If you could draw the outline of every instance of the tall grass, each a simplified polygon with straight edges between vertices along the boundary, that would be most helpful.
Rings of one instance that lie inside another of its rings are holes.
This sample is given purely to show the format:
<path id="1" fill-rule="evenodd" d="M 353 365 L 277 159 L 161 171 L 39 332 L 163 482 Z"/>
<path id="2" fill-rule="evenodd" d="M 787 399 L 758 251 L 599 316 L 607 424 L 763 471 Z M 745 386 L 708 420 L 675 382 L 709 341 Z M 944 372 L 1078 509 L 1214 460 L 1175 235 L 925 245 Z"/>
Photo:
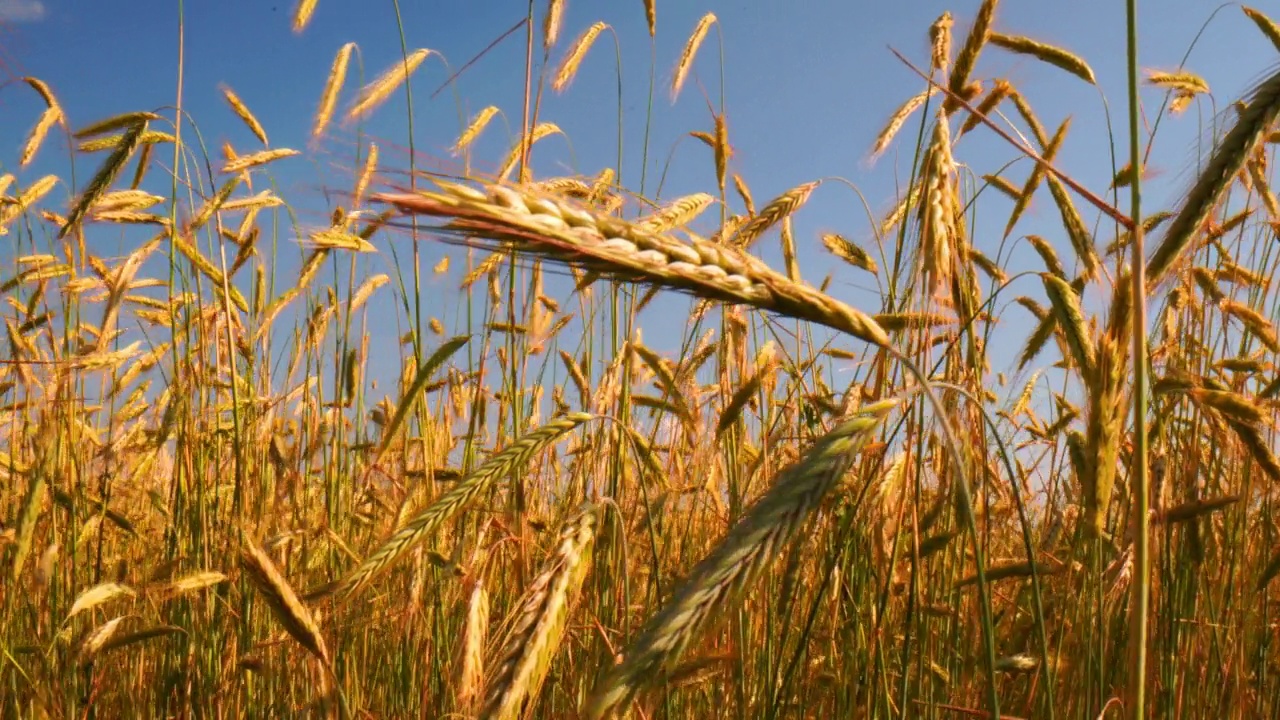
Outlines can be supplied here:
<path id="1" fill-rule="evenodd" d="M 66 99 L 33 77 L 6 92 L 36 92 L 44 103 L 18 153 L 20 167 L 64 137 L 92 174 L 0 174 L 0 222 L 17 262 L 0 272 L 6 347 L 0 366 L 0 716 L 13 717 L 842 717 L 1142 717 L 1273 717 L 1280 709 L 1272 613 L 1280 546 L 1274 522 L 1278 364 L 1275 231 L 1280 215 L 1269 171 L 1280 74 L 1264 81 L 1210 141 L 1186 198 L 1153 213 L 1140 185 L 1155 137 L 1141 125 L 1136 23 L 1130 14 L 1127 157 L 1110 192 L 1090 190 L 1054 165 L 1071 138 L 1069 118 L 1039 118 L 1016 84 L 977 75 L 1016 52 L 1065 70 L 1062 82 L 1094 82 L 1087 59 L 1002 25 L 997 2 L 986 0 L 968 25 L 940 17 L 920 81 L 869 148 L 904 145 L 908 182 L 870 238 L 821 236 L 841 272 L 876 284 L 875 301 L 853 305 L 804 280 L 793 219 L 840 179 L 812 180 L 760 203 L 734 167 L 724 97 L 693 136 L 709 147 L 716 188 L 672 199 L 648 178 L 650 123 L 660 101 L 679 94 L 693 67 L 709 64 L 710 13 L 691 30 L 669 89 L 656 88 L 654 51 L 638 189 L 626 191 L 621 130 L 617 164 L 600 175 L 536 176 L 530 160 L 560 128 L 541 111 L 544 92 L 572 92 L 574 77 L 612 27 L 566 27 L 563 3 L 528 5 L 524 105 L 458 115 L 462 178 L 391 169 L 395 156 L 359 135 L 347 204 L 309 230 L 268 180 L 300 150 L 267 146 L 270 130 L 230 87 L 222 96 L 263 148 L 224 148 L 216 163 L 183 109 L 182 70 L 173 114 L 137 112 L 66 128 Z M 401 60 L 359 91 L 343 89 L 354 45 L 339 47 L 310 125 L 321 144 L 340 98 L 350 94 L 349 122 L 374 112 L 435 54 L 413 50 L 401 26 Z M 445 241 L 465 269 L 458 322 L 428 316 L 418 243 Z M 1205 83 L 1188 70 L 1147 74 L 1148 93 L 1166 93 L 1154 129 L 1206 97 Z M 670 357 L 646 343 L 641 330 L 672 327 L 647 311 L 658 293 L 684 294 L 691 310 Z M 1036 293 L 1012 298 L 1006 244 L 1025 240 L 1043 263 Z M 968 170 L 966 139 L 981 132 L 1006 138 L 1011 164 L 981 178 Z M 520 123 L 507 158 L 474 158 L 475 140 L 499 113 Z M 1055 208 L 1062 227 L 1021 237 L 1015 228 L 1032 201 Z M 371 354 L 400 355 L 396 385 L 377 388 L 364 371 Z M 85 237 L 113 231 L 128 239 L 122 257 L 96 257 Z M 372 322 L 408 328 L 399 348 L 372 346 Z M 367 253 L 392 253 L 395 275 L 361 274 Z M 1280 32 L 1262 11 L 1245 8 L 1250 23 L 1280 46 Z M 997 368 L 997 345 L 1019 348 L 1015 368 Z M 772 268 L 756 251 L 777 241 L 784 267 Z M 303 31 L 318 3 L 296 7 L 293 29 Z M 669 30 L 645 2 L 650 39 Z M 1005 228 L 998 245 L 976 228 Z"/>

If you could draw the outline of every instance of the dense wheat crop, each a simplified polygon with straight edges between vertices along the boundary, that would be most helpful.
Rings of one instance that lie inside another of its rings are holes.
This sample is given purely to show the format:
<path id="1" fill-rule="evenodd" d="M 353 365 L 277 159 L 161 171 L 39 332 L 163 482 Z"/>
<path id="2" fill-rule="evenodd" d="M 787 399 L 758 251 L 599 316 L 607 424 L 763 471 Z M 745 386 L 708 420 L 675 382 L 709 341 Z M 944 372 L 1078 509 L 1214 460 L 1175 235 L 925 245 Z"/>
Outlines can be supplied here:
<path id="1" fill-rule="evenodd" d="M 533 102 L 544 93 L 575 92 L 574 77 L 616 34 L 603 22 L 573 28 L 558 1 L 537 4 L 511 41 L 529 44 L 525 109 L 489 107 L 463 115 L 454 173 L 424 172 L 416 159 L 378 139 L 335 140 L 431 65 L 434 50 L 413 48 L 359 89 L 348 82 L 355 44 L 337 46 L 308 127 L 313 148 L 280 148 L 235 88 L 212 88 L 259 144 L 210 156 L 177 110 L 134 112 L 71 128 L 64 108 L 75 104 L 33 76 L 0 92 L 36 92 L 45 106 L 0 179 L 0 231 L 17 261 L 0 271 L 0 717 L 203 717 L 1084 718 L 1254 718 L 1280 715 L 1280 650 L 1276 646 L 1280 530 L 1276 524 L 1280 203 L 1271 188 L 1280 73 L 1219 114 L 1176 205 L 1136 212 L 1143 166 L 1116 159 L 1112 188 L 1087 188 L 1054 165 L 1071 141 L 1071 117 L 1040 117 L 1012 79 L 990 74 L 1015 59 L 1053 65 L 1062 83 L 1095 83 L 1088 59 L 1002 24 L 996 0 L 983 1 L 973 18 L 938 18 L 913 85 L 867 150 L 902 164 L 904 185 L 867 236 L 798 237 L 794 222 L 814 195 L 848 188 L 825 177 L 761 198 L 733 167 L 732 106 L 713 105 L 707 127 L 690 129 L 712 180 L 703 191 L 675 198 L 621 185 L 616 167 L 594 175 L 538 176 L 530 157 L 556 153 L 562 129 Z M 328 144 L 348 153 L 349 180 L 324 223 L 307 225 L 269 179 L 274 168 Z M 1142 143 L 1209 97 L 1206 82 L 1187 69 L 1145 73 Z M 415 248 L 442 241 L 465 270 L 460 318 L 431 317 Z M 713 43 L 734 41 L 709 12 L 693 28 L 650 110 L 680 96 Z M 93 173 L 35 176 L 23 168 L 61 139 Z M 998 174 L 973 173 L 967 140 L 998 137 L 1010 163 Z M 473 158 L 473 145 L 499 116 L 518 127 L 505 157 Z M 1015 284 L 1006 259 L 1015 244 L 1035 250 L 1034 282 Z M 371 355 L 398 358 L 398 381 L 379 388 L 364 373 Z M 689 316 L 656 320 L 645 309 L 667 293 L 689 301 Z M 95 257 L 84 238 L 109 231 L 126 238 L 122 256 Z M 877 289 L 872 302 L 839 299 L 831 286 L 838 275 Z M 823 249 L 836 269 L 824 277 L 798 260 L 797 242 Z M 1258 9 L 1235 19 L 1280 46 L 1280 29 Z M 395 274 L 361 274 L 360 256 L 394 253 Z M 1055 220 L 1041 235 L 1017 231 L 1033 204 Z M 377 319 L 407 332 L 395 348 L 370 342 Z M 650 35 L 672 32 L 651 0 L 642 4 Z M 318 3 L 298 3 L 291 28 L 304 33 Z M 663 353 L 644 340 L 661 329 L 680 351 Z M 1015 348 L 1012 364 L 997 365 L 995 348 Z"/>

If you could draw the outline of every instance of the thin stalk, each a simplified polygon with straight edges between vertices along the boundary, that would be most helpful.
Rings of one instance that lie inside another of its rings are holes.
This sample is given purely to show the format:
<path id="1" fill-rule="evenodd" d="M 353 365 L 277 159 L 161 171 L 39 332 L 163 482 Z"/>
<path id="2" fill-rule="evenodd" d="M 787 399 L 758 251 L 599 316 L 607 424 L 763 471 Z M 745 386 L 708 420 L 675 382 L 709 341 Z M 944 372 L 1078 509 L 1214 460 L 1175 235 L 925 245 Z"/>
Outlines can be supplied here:
<path id="1" fill-rule="evenodd" d="M 1129 118 L 1130 166 L 1135 169 L 1130 187 L 1132 228 L 1132 271 L 1131 276 L 1134 319 L 1132 330 L 1132 347 L 1134 372 L 1132 482 L 1132 523 L 1134 530 L 1134 565 L 1135 583 L 1129 609 L 1129 689 L 1126 707 L 1128 717 L 1139 720 L 1145 717 L 1146 650 L 1150 595 L 1148 442 L 1146 429 L 1148 370 L 1147 364 L 1144 241 L 1141 217 L 1141 173 L 1136 171 L 1141 165 L 1138 82 L 1137 41 L 1137 0 L 1126 0 Z"/>

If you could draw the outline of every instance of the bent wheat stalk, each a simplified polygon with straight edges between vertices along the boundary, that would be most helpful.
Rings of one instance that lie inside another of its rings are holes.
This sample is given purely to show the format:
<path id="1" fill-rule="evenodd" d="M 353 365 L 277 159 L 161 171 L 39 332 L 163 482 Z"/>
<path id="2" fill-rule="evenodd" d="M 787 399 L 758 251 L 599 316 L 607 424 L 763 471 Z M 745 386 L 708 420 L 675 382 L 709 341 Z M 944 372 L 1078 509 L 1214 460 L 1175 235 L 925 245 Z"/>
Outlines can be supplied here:
<path id="1" fill-rule="evenodd" d="M 588 211 L 559 198 L 553 200 L 505 185 L 487 184 L 484 192 L 462 185 L 435 179 L 439 191 L 379 193 L 371 199 L 395 205 L 402 213 L 448 219 L 439 229 L 447 241 L 470 245 L 493 243 L 506 248 L 594 271 L 621 280 L 639 282 L 684 291 L 702 298 L 749 305 L 785 316 L 816 322 L 880 346 L 889 347 L 888 334 L 872 317 L 829 297 L 810 286 L 791 280 L 752 256 L 729 246 L 701 241 L 685 241 L 651 231 L 621 219 Z"/>

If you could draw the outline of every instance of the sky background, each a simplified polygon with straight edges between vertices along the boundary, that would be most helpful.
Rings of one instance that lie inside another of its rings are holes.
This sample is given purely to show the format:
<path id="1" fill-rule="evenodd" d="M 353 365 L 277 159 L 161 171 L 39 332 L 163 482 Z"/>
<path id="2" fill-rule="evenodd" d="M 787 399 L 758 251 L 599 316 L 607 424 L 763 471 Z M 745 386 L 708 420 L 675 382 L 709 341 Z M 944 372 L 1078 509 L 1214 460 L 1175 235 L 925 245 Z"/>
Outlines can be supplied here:
<path id="1" fill-rule="evenodd" d="M 892 205 L 908 169 L 918 116 L 874 166 L 867 159 L 874 138 L 895 108 L 924 84 L 889 51 L 894 48 L 922 67 L 928 63 L 928 27 L 945 9 L 954 13 L 957 49 L 978 7 L 978 0 L 887 2 L 743 2 L 658 0 L 655 101 L 645 194 L 667 198 L 716 188 L 711 152 L 686 133 L 713 127 L 705 96 L 717 103 L 723 89 L 734 156 L 729 167 L 750 185 L 758 206 L 799 183 L 826 177 L 846 177 L 863 196 L 838 183 L 824 183 L 794 221 L 803 273 L 812 284 L 833 272 L 832 294 L 864 308 L 875 278 L 825 256 L 818 234 L 836 231 L 868 248 L 873 244 L 869 214 L 880 218 Z M 216 165 L 225 140 L 243 154 L 262 147 L 225 105 L 218 86 L 231 86 L 264 125 L 272 146 L 303 149 L 305 155 L 271 165 L 254 183 L 257 192 L 271 179 L 308 229 L 327 225 L 326 189 L 349 189 L 357 128 L 336 129 L 320 147 L 308 149 L 308 133 L 333 54 L 347 41 L 360 46 L 338 108 L 347 108 L 361 84 L 400 60 L 401 48 L 394 4 L 388 1 L 320 0 L 312 23 L 300 36 L 289 31 L 293 4 L 287 0 L 185 2 L 183 103 Z M 50 138 L 31 167 L 17 171 L 15 158 L 44 104 L 18 77 L 29 74 L 48 82 L 76 128 L 118 113 L 149 109 L 171 116 L 178 79 L 179 3 L 78 0 L 0 0 L 0 172 L 16 172 L 20 187 L 49 172 L 69 178 L 66 139 Z M 1105 191 L 1113 175 L 1108 117 L 1122 137 L 1126 121 L 1124 2 L 1120 0 L 1007 0 L 998 7 L 996 29 L 1064 47 L 1088 59 L 1098 78 L 1097 88 L 1032 59 L 988 47 L 979 60 L 975 77 L 1008 79 L 1027 97 L 1050 132 L 1069 115 L 1073 122 L 1058 165 L 1094 191 Z M 524 17 L 528 3 L 509 0 L 430 2 L 403 0 L 400 4 L 407 47 L 434 51 L 413 77 L 415 147 L 428 157 L 445 158 L 467 118 L 490 103 L 504 111 L 475 147 L 477 168 L 492 168 L 511 146 L 520 123 L 525 48 L 523 30 L 491 50 L 446 91 L 429 98 L 448 76 Z M 1139 1 L 1142 67 L 1174 70 L 1203 29 L 1186 65 L 1207 80 L 1219 105 L 1205 99 L 1161 126 L 1147 180 L 1146 213 L 1169 208 L 1192 181 L 1199 143 L 1216 115 L 1276 67 L 1276 50 L 1236 6 L 1189 0 Z M 567 93 L 545 97 L 540 118 L 557 123 L 568 135 L 540 142 L 534 155 L 537 175 L 596 174 L 618 156 L 617 69 L 612 34 L 598 40 Z M 568 0 L 561 40 L 549 57 L 552 70 L 578 34 L 599 19 L 609 24 L 617 36 L 622 68 L 623 186 L 639 190 L 651 51 L 642 1 L 592 2 Z M 423 246 L 425 314 L 452 323 L 459 318 L 458 282 L 465 270 L 460 250 Z M 406 169 L 408 129 L 403 93 L 396 94 L 362 128 L 381 144 L 383 168 Z M 959 142 L 956 158 L 979 173 L 994 171 L 1019 155 L 988 131 L 978 130 Z M 667 94 L 677 59 L 697 20 L 709 10 L 719 16 L 677 103 Z M 1069 257 L 1057 211 L 1044 189 L 1013 234 L 1042 233 Z M 127 254 L 147 235 L 99 226 L 89 232 L 90 249 L 107 258 Z M 676 350 L 684 315 L 650 315 L 644 321 L 646 343 L 664 352 Z M 1011 203 L 996 198 L 982 210 L 993 230 L 979 229 L 973 244 L 994 258 Z M 393 271 L 390 247 L 407 256 L 405 235 L 377 235 L 379 253 L 360 257 L 360 276 Z M 374 347 L 393 342 L 405 327 L 390 312 L 370 318 Z M 1026 336 L 1026 312 L 1013 308 L 1004 314 L 1014 341 L 995 355 L 1012 359 Z M 1016 242 L 1008 269 L 1042 269 L 1026 242 Z M 286 246 L 280 256 L 278 283 L 295 279 L 299 250 Z M 1006 295 L 1044 297 L 1038 279 L 1028 277 Z M 78 182 L 88 180 L 103 155 L 76 158 Z M 764 258 L 780 267 L 776 230 L 759 244 Z M 371 374 L 396 371 L 393 352 L 371 358 Z M 444 251 L 454 258 L 449 275 L 432 277 L 429 269 Z M 688 300 L 674 298 L 655 305 L 656 312 L 687 311 Z M 1008 171 L 1019 186 L 1032 167 L 1024 158 Z M 13 236 L 0 239 L 0 265 L 15 252 Z M 1102 248 L 1113 239 L 1109 225 L 1100 224 L 1096 243 Z M 1147 108 L 1158 109 L 1163 93 L 1145 89 Z M 1259 3 L 1256 7 L 1280 20 L 1280 5 Z M 661 332 L 664 316 L 682 320 L 668 335 Z M 1076 200 L 1091 226 L 1099 213 Z M 537 0 L 538 38 L 546 2 Z M 391 308 L 389 288 L 382 289 L 382 307 Z"/>

